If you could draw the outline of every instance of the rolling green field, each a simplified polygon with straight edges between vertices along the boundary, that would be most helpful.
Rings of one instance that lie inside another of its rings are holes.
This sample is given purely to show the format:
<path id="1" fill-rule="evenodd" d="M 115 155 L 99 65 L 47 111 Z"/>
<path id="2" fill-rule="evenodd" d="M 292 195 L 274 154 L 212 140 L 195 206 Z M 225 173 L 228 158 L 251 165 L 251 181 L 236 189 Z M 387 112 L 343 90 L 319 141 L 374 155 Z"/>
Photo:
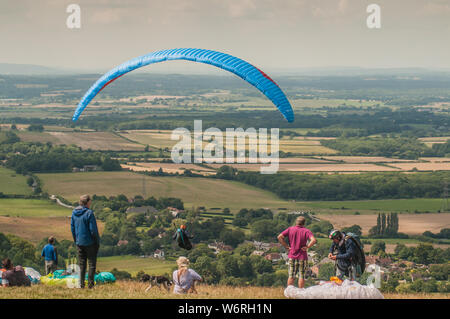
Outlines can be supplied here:
<path id="1" fill-rule="evenodd" d="M 423 211 L 436 212 L 441 209 L 442 203 L 442 199 L 438 198 L 420 198 L 416 199 L 400 199 L 378 200 L 342 201 L 330 201 L 308 202 L 307 205 L 312 208 L 316 208 L 328 210 L 331 209 L 340 214 L 350 213 L 351 215 L 355 210 L 359 210 L 362 214 L 366 211 L 380 210 L 381 211 L 393 211 L 406 212 Z"/>
<path id="2" fill-rule="evenodd" d="M 166 273 L 171 273 L 174 267 L 176 269 L 176 265 L 175 261 L 160 260 L 153 258 L 144 258 L 133 256 L 128 255 L 126 256 L 119 256 L 103 257 L 99 257 L 97 261 L 97 269 L 100 271 L 109 271 L 115 268 L 119 270 L 126 271 L 130 273 L 134 276 L 141 270 L 148 274 L 153 275 L 162 275 Z"/>
<path id="3" fill-rule="evenodd" d="M 202 178 L 170 177 L 161 177 L 145 176 L 146 196 L 182 198 L 186 208 L 202 206 L 211 207 L 229 208 L 235 211 L 243 207 L 252 208 L 258 208 L 265 207 L 275 209 L 282 207 L 295 208 L 295 204 L 281 199 L 269 192 L 237 182 L 231 181 Z M 60 195 L 71 201 L 75 201 L 84 193 L 110 196 L 121 194 L 128 196 L 143 195 L 143 175 L 130 172 L 90 172 L 84 173 L 38 174 L 43 184 L 43 189 L 50 194 Z"/>
<path id="4" fill-rule="evenodd" d="M 8 215 L 12 217 L 63 217 L 71 215 L 71 210 L 60 206 L 56 204 L 49 200 L 37 199 L 0 199 L 0 215 L 4 216 Z"/>
<path id="5" fill-rule="evenodd" d="M 356 212 L 363 214 L 369 214 L 388 211 L 407 212 L 414 213 L 415 210 L 422 211 L 437 212 L 441 207 L 443 199 L 431 199 L 427 198 L 419 199 L 367 200 L 357 201 L 334 201 L 296 202 L 284 200 L 269 192 L 239 182 L 204 178 L 166 177 L 145 176 L 145 188 L 146 196 L 182 198 L 186 208 L 203 206 L 207 208 L 216 207 L 221 209 L 228 207 L 235 213 L 242 208 L 269 208 L 277 212 L 281 207 L 290 210 L 311 210 L 320 213 L 354 214 Z M 50 194 L 60 195 L 71 201 L 77 201 L 80 195 L 85 193 L 109 196 L 121 194 L 131 197 L 137 195 L 143 195 L 143 175 L 135 173 L 122 171 L 124 172 L 98 172 L 37 174 L 43 183 L 43 189 Z"/>
<path id="6" fill-rule="evenodd" d="M 15 173 L 14 171 L 0 166 L 0 192 L 6 194 L 10 194 L 31 195 L 33 190 L 27 185 L 25 176 Z"/>

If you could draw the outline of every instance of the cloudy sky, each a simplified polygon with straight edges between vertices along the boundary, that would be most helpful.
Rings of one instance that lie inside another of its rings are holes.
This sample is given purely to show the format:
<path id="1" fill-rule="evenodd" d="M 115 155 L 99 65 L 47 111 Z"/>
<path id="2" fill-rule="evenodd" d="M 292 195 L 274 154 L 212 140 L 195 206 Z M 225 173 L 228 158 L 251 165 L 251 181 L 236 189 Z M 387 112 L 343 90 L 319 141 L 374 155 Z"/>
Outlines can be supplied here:
<path id="1" fill-rule="evenodd" d="M 336 67 L 351 66 L 376 68 L 383 67 L 396 67 L 450 68 L 450 0 L 227 0 L 0 0 L 0 63 L 36 64 L 40 65 L 85 70 L 99 70 L 108 69 L 131 58 L 157 50 L 180 47 L 196 47 L 222 51 L 244 59 L 267 70 L 284 70 L 314 67 Z M 381 6 L 381 29 L 369 29 L 366 24 L 367 15 L 366 8 L 371 2 Z M 66 27 L 67 5 L 77 3 L 81 8 L 81 29 L 70 29 Z M 171 62 L 155 66 L 155 70 L 173 72 L 185 69 L 187 62 Z"/>

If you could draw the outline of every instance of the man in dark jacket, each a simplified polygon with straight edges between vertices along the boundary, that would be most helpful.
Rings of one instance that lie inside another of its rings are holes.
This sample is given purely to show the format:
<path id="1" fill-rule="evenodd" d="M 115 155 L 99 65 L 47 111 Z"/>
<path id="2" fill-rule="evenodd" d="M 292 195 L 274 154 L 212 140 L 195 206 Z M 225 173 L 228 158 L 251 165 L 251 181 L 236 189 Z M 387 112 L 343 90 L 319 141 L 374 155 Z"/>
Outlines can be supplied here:
<path id="1" fill-rule="evenodd" d="M 94 283 L 94 279 L 96 268 L 96 260 L 100 242 L 100 238 L 95 217 L 93 211 L 89 209 L 91 205 L 92 201 L 89 195 L 84 195 L 80 197 L 79 206 L 73 210 L 71 221 L 71 229 L 74 241 L 77 246 L 80 271 L 80 288 L 84 288 L 85 284 L 86 264 L 88 260 L 89 265 L 88 280 L 88 287 L 93 289 Z"/>
<path id="2" fill-rule="evenodd" d="M 345 276 L 349 277 L 352 281 L 356 280 L 356 269 L 353 260 L 357 251 L 356 250 L 357 248 L 352 240 L 345 240 L 346 235 L 338 230 L 331 230 L 329 237 L 333 242 L 330 248 L 330 251 L 328 257 L 329 258 L 336 261 L 335 269 L 337 277 L 343 280 Z"/>
<path id="3" fill-rule="evenodd" d="M 44 246 L 42 250 L 41 255 L 45 260 L 45 271 L 47 276 L 49 273 L 53 273 L 56 270 L 58 262 L 58 257 L 56 248 L 54 247 L 55 241 L 55 239 L 52 235 L 48 240 L 48 244 Z"/>
<path id="4" fill-rule="evenodd" d="M 193 237 L 194 236 L 189 235 L 186 230 L 186 226 L 185 225 L 181 225 L 174 234 L 173 237 L 174 240 L 176 240 L 179 246 L 180 247 L 185 249 L 188 250 L 192 249 L 192 245 L 190 241 Z"/>

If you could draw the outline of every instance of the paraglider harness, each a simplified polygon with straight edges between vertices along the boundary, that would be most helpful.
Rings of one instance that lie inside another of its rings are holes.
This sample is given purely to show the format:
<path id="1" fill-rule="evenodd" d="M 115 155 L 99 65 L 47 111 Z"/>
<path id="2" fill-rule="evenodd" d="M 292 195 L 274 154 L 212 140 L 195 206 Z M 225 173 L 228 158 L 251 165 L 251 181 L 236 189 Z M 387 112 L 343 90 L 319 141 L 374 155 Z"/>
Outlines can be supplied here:
<path id="1" fill-rule="evenodd" d="M 364 251 L 363 246 L 358 235 L 349 232 L 345 234 L 343 246 L 346 251 L 346 244 L 347 240 L 351 240 L 353 242 L 356 249 L 354 255 L 350 259 L 351 267 L 355 267 L 356 273 L 356 277 L 360 277 L 364 273 L 365 269 L 365 264 L 366 264 Z M 348 269 L 342 269 L 336 259 L 335 267 L 339 268 L 342 272 L 348 273 Z M 333 255 L 337 255 L 337 244 L 333 252 Z"/>
<path id="2" fill-rule="evenodd" d="M 189 239 L 187 234 L 180 228 L 177 228 L 176 233 L 176 239 L 179 246 L 180 247 L 185 249 L 188 250 L 192 249 L 192 245 Z"/>

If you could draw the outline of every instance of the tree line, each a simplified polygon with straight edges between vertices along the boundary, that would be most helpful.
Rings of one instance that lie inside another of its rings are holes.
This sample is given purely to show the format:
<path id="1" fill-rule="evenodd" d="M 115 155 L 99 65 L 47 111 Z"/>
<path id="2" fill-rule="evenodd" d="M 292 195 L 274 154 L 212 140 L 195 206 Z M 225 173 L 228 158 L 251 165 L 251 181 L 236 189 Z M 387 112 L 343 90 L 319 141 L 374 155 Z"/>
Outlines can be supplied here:
<path id="1" fill-rule="evenodd" d="M 417 198 L 440 198 L 443 190 L 442 182 L 450 177 L 450 172 L 443 171 L 437 172 L 419 172 L 412 174 L 407 174 L 399 172 L 349 174 L 345 175 L 341 174 L 293 174 L 281 172 L 271 175 L 259 174 L 259 172 L 239 171 L 232 167 L 224 165 L 218 169 L 216 178 L 238 181 L 273 192 L 284 199 L 293 200 L 328 200 L 332 201 L 347 200 L 380 199 Z"/>
<path id="2" fill-rule="evenodd" d="M 80 147 L 62 145 L 56 146 L 51 143 L 27 142 L 21 142 L 17 135 L 11 132 L 5 132 L 5 138 L 0 141 L 0 159 L 6 160 L 6 167 L 13 169 L 18 173 L 25 174 L 32 172 L 70 172 L 75 167 L 82 168 L 86 165 L 95 165 L 106 171 L 115 171 L 122 170 L 119 161 L 111 158 L 108 154 L 92 151 L 83 151 Z"/>
<path id="3" fill-rule="evenodd" d="M 445 156 L 450 154 L 450 140 L 442 144 L 435 144 L 430 148 L 415 138 L 372 138 L 366 137 L 358 138 L 354 137 L 350 138 L 347 137 L 334 140 L 322 140 L 322 145 L 339 151 L 341 155 L 358 156 L 379 156 L 399 158 L 410 159 L 417 159 L 421 157 Z"/>

